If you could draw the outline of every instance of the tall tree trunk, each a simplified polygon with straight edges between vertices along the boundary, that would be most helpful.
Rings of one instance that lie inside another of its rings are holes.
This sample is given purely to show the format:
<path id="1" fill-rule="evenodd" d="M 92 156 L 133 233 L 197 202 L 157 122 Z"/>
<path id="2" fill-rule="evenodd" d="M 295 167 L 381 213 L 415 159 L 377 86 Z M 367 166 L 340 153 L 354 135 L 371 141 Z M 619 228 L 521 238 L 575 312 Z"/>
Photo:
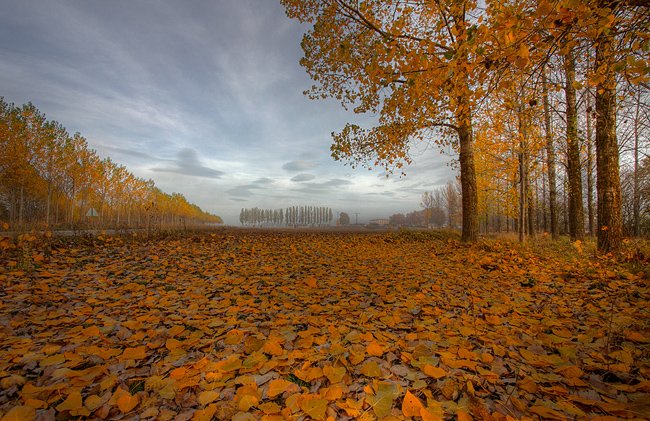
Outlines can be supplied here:
<path id="1" fill-rule="evenodd" d="M 639 165 L 639 135 L 640 113 L 640 103 L 641 91 L 638 89 L 637 94 L 635 108 L 635 115 L 633 131 L 634 139 L 634 163 L 633 186 L 633 224 L 634 236 L 638 237 L 640 234 L 640 188 Z"/>
<path id="2" fill-rule="evenodd" d="M 575 62 L 573 51 L 570 50 L 564 57 L 564 66 L 566 83 L 565 87 L 566 105 L 567 147 L 567 171 L 569 187 L 569 233 L 572 240 L 584 240 L 584 211 L 582 199 L 582 183 L 580 159 L 580 147 L 578 138 L 577 121 L 576 90 L 574 86 L 575 80 Z"/>
<path id="3" fill-rule="evenodd" d="M 618 144 L 616 134 L 616 77 L 612 67 L 615 57 L 612 33 L 613 29 L 601 31 L 596 41 L 596 47 L 595 70 L 600 80 L 596 88 L 595 106 L 597 115 L 596 124 L 597 187 L 598 205 L 598 249 L 606 252 L 618 249 L 622 241 L 621 189 L 620 184 Z M 599 0 L 597 6 L 604 9 L 613 6 L 612 2 L 608 0 Z"/>
<path id="4" fill-rule="evenodd" d="M 593 141 L 592 118 L 593 110 L 591 104 L 591 93 L 589 88 L 586 93 L 586 100 L 587 108 L 586 117 L 587 135 L 586 139 L 587 145 L 587 196 L 588 218 L 588 228 L 590 237 L 595 235 L 595 220 L 594 197 L 593 199 L 594 191 L 594 187 L 593 170 L 594 166 L 593 159 Z"/>
<path id="5" fill-rule="evenodd" d="M 526 147 L 525 142 L 525 125 L 523 119 L 523 106 L 520 106 L 518 112 L 519 137 L 520 139 L 518 155 L 519 165 L 519 209 L 518 232 L 518 240 L 523 243 L 525 240 L 525 234 L 527 225 L 526 220 L 526 202 L 528 194 L 527 189 L 528 182 L 525 151 Z"/>
<path id="6" fill-rule="evenodd" d="M 458 72 L 455 79 L 456 87 L 460 93 L 457 98 L 455 115 L 457 124 L 460 150 L 460 173 L 462 193 L 462 241 L 469 242 L 477 240 L 479 231 L 478 204 L 478 197 L 476 175 L 474 159 L 473 134 L 472 130 L 470 93 L 467 88 L 470 84 L 469 75 L 467 71 L 469 60 L 468 52 L 462 42 L 459 46 L 459 61 Z M 463 11 L 454 17 L 454 27 L 457 33 L 457 39 L 464 39 L 467 31 L 466 13 Z"/>
<path id="7" fill-rule="evenodd" d="M 550 230 L 553 238 L 557 238 L 559 233 L 558 226 L 557 193 L 556 180 L 555 157 L 554 144 L 551 126 L 551 118 L 548 94 L 548 88 L 546 78 L 546 71 L 542 71 L 543 83 L 543 100 L 544 114 L 545 132 L 546 144 L 547 166 L 547 174 L 549 186 L 549 201 L 550 223 Z"/>

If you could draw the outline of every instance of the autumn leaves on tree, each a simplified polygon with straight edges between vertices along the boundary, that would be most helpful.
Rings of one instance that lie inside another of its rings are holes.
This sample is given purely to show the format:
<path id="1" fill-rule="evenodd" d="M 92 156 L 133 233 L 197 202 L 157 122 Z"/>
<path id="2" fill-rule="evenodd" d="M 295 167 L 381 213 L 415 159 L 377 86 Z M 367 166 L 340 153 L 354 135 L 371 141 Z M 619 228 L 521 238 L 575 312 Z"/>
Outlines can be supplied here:
<path id="1" fill-rule="evenodd" d="M 317 84 L 308 92 L 311 98 L 334 97 L 357 112 L 377 115 L 376 127 L 364 128 L 350 123 L 333 135 L 332 156 L 349 161 L 352 165 L 381 166 L 388 171 L 401 171 L 411 160 L 408 149 L 418 143 L 452 144 L 459 154 L 462 191 L 463 239 L 470 242 L 479 236 L 479 210 L 486 207 L 491 191 L 498 191 L 521 205 L 504 204 L 501 209 L 514 208 L 521 233 L 534 233 L 533 217 L 536 201 L 530 183 L 532 172 L 548 181 L 552 232 L 557 233 L 555 151 L 551 120 L 546 78 L 547 70 L 564 73 L 554 85 L 564 87 L 564 115 L 570 234 L 575 240 L 584 237 L 584 210 L 582 193 L 577 92 L 595 96 L 598 209 L 598 245 L 603 251 L 617 248 L 622 238 L 621 206 L 615 117 L 616 111 L 617 75 L 624 75 L 626 84 L 648 83 L 648 50 L 640 48 L 640 41 L 647 37 L 647 5 L 605 0 L 593 3 L 571 1 L 553 2 L 546 1 L 488 2 L 483 5 L 473 1 L 425 2 L 378 1 L 374 2 L 283 0 L 288 16 L 313 25 L 303 38 L 304 58 L 300 61 Z M 494 117 L 503 106 L 520 123 L 514 129 L 503 123 L 490 127 L 498 142 L 475 129 Z M 513 180 L 488 168 L 493 163 L 518 170 Z M 532 130 L 534 120 L 545 121 L 545 133 Z M 548 153 L 545 161 L 531 159 L 545 148 Z M 518 189 L 511 189 L 512 182 L 520 184 Z M 485 159 L 490 153 L 499 159 Z"/>
<path id="2" fill-rule="evenodd" d="M 97 228 L 169 227 L 222 222 L 220 217 L 205 212 L 178 193 L 168 194 L 157 188 L 152 180 L 146 180 L 136 177 L 123 166 L 117 164 L 109 158 L 101 159 L 94 150 L 90 149 L 85 138 L 78 133 L 70 136 L 62 125 L 55 121 L 49 121 L 32 103 L 19 107 L 6 103 L 0 96 L 0 196 L 0 219 L 8 221 L 13 229 L 21 230 L 43 224 L 48 227 L 54 226 L 72 228 L 91 226 Z M 3 215 L 3 207 L 7 214 Z"/>

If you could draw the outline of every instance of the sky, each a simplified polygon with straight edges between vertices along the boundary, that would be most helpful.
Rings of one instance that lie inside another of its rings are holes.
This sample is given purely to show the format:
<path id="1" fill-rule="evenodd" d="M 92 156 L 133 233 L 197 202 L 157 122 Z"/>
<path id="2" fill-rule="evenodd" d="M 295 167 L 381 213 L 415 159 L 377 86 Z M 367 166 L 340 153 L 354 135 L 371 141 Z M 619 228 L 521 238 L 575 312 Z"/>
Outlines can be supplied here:
<path id="1" fill-rule="evenodd" d="M 126 166 L 135 176 L 153 180 L 165 193 L 179 192 L 206 211 L 222 216 L 226 224 L 237 224 L 241 207 L 282 208 L 295 205 L 329 206 L 336 212 L 358 213 L 358 222 L 419 209 L 421 195 L 455 178 L 449 153 L 421 144 L 411 152 L 415 162 L 406 169 L 406 176 L 388 176 L 380 169 L 352 168 L 330 157 L 331 133 L 342 129 L 347 121 L 369 127 L 377 116 L 359 116 L 347 111 L 335 100 L 310 100 L 303 94 L 313 83 L 299 63 L 302 53 L 300 42 L 307 27 L 287 18 L 278 0 L 205 0 L 183 1 L 161 0 L 2 0 L 0 19 L 0 97 L 17 105 L 32 102 L 47 118 L 63 124 L 70 133 L 80 132 L 99 155 Z"/>

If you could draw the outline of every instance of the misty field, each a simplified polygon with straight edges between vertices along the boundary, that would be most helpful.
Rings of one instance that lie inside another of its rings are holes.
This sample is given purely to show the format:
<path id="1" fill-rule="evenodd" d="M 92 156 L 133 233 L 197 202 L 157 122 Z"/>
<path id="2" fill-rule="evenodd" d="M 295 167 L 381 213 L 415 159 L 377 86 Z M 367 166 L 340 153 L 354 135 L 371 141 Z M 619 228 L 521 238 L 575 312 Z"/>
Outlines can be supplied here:
<path id="1" fill-rule="evenodd" d="M 428 232 L 355 233 L 296 231 L 223 230 L 212 233 L 171 236 L 154 240 L 114 237 L 58 239 L 24 235 L 20 240 L 3 239 L 0 259 L 0 415 L 5 419 L 131 418 L 148 419 L 434 419 L 647 418 L 650 414 L 650 321 L 647 259 L 638 253 L 595 258 L 593 245 L 539 240 L 528 246 L 487 239 L 471 245 L 462 244 L 451 234 Z"/>

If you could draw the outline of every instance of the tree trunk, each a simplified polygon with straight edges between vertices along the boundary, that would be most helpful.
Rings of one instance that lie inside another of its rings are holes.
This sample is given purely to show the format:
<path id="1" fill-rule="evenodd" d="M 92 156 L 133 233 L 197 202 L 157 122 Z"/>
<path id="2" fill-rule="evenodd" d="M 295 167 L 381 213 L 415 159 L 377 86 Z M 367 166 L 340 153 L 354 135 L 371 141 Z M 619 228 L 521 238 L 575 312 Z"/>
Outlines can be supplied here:
<path id="1" fill-rule="evenodd" d="M 639 165 L 639 135 L 640 113 L 640 102 L 641 92 L 639 89 L 637 92 L 635 115 L 633 132 L 634 138 L 634 163 L 633 186 L 633 232 L 636 237 L 640 236 L 640 188 Z"/>
<path id="2" fill-rule="evenodd" d="M 550 223 L 550 230 L 553 238 L 558 238 L 558 227 L 557 194 L 556 180 L 555 155 L 553 137 L 551 129 L 551 118 L 548 95 L 548 88 L 546 78 L 546 72 L 542 71 L 543 83 L 543 101 L 544 111 L 545 133 L 546 143 L 547 165 L 547 170 L 549 186 L 549 201 Z"/>
<path id="3" fill-rule="evenodd" d="M 595 222 L 594 201 L 593 197 L 594 191 L 593 168 L 594 166 L 593 159 L 593 143 L 592 122 L 591 120 L 593 112 L 591 105 L 591 93 L 589 89 L 586 94 L 587 102 L 586 124 L 587 134 L 586 140 L 587 144 L 587 196 L 588 218 L 588 224 L 589 236 L 595 236 Z"/>
<path id="4" fill-rule="evenodd" d="M 609 31 L 602 31 L 596 41 L 596 50 L 595 69 L 600 78 L 596 91 L 595 105 L 597 117 L 596 122 L 596 143 L 598 214 L 598 248 L 605 252 L 616 250 L 621 246 L 622 238 L 621 193 L 619 167 L 619 156 L 616 132 L 616 78 L 613 68 L 615 54 L 611 27 Z M 598 7 L 605 8 L 611 6 L 609 0 L 599 0 Z"/>
<path id="5" fill-rule="evenodd" d="M 474 160 L 472 123 L 471 116 L 470 92 L 467 88 L 470 84 L 469 75 L 467 71 L 469 64 L 469 58 L 467 50 L 461 43 L 459 47 L 458 72 L 455 78 L 455 86 L 460 93 L 457 98 L 455 114 L 458 132 L 460 151 L 460 173 L 462 193 L 462 241 L 469 242 L 477 240 L 479 229 L 477 184 Z M 464 10 L 454 17 L 454 28 L 458 34 L 456 39 L 463 39 L 467 31 L 467 24 Z"/>
<path id="6" fill-rule="evenodd" d="M 526 220 L 526 201 L 528 193 L 527 192 L 527 173 L 525 151 L 525 132 L 523 118 L 523 105 L 518 110 L 519 130 L 520 141 L 518 154 L 519 164 L 519 210 L 518 233 L 518 240 L 523 243 L 525 240 L 525 233 L 527 225 Z"/>
<path id="7" fill-rule="evenodd" d="M 564 58 L 564 66 L 566 82 L 565 88 L 566 102 L 567 148 L 567 172 L 569 188 L 569 233 L 572 240 L 584 240 L 584 211 L 582 199 L 582 184 L 580 160 L 580 147 L 578 138 L 577 125 L 576 91 L 574 86 L 575 78 L 575 60 L 572 51 L 569 51 Z"/>
<path id="8" fill-rule="evenodd" d="M 469 242 L 477 240 L 479 227 L 478 222 L 478 210 L 477 203 L 478 201 L 474 160 L 472 132 L 469 122 L 469 116 L 466 121 L 461 123 L 459 129 L 460 155 L 460 166 L 462 193 L 462 241 Z"/>

